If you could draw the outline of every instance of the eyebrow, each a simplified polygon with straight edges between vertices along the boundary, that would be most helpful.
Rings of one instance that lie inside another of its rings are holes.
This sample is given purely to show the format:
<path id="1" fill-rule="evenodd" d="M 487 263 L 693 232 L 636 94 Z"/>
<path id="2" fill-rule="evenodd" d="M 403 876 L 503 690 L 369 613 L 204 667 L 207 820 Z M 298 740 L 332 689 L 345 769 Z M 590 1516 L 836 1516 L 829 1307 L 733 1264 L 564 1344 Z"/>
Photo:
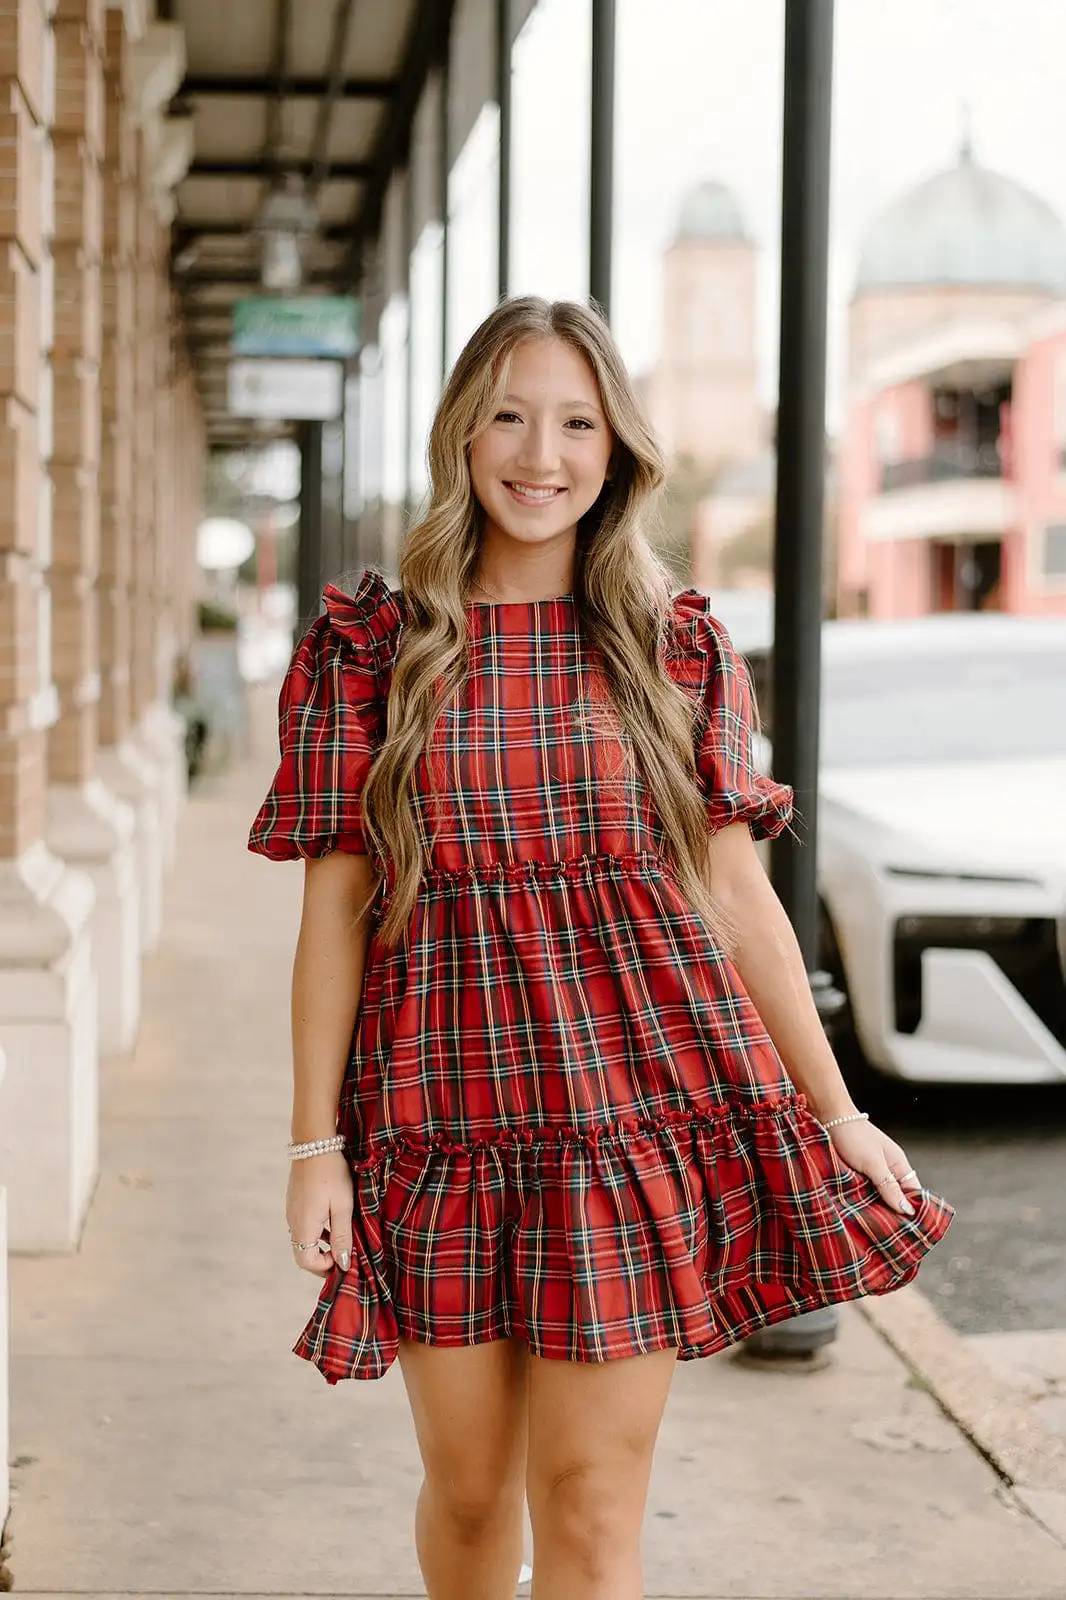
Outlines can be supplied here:
<path id="1" fill-rule="evenodd" d="M 567 410 L 582 409 L 596 412 L 601 414 L 600 409 L 596 404 L 583 400 L 576 399 L 562 402 L 559 408 Z M 502 397 L 502 403 L 508 403 L 524 405 L 529 403 L 522 397 L 509 393 Z"/>

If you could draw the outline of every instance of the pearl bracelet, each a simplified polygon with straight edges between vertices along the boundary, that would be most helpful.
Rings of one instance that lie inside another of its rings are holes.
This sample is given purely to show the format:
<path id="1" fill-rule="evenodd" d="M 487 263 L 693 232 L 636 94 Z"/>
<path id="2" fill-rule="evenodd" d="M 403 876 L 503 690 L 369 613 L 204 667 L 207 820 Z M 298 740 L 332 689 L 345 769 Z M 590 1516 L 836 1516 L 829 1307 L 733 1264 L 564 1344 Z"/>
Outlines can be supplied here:
<path id="1" fill-rule="evenodd" d="M 865 1112 L 855 1113 L 836 1117 L 822 1123 L 823 1129 L 828 1129 L 838 1125 L 861 1121 L 866 1121 L 870 1119 L 870 1114 Z"/>
<path id="2" fill-rule="evenodd" d="M 287 1152 L 290 1161 L 307 1159 L 322 1154 L 340 1151 L 344 1149 L 346 1140 L 343 1135 L 338 1134 L 328 1138 L 299 1143 L 289 1142 Z"/>

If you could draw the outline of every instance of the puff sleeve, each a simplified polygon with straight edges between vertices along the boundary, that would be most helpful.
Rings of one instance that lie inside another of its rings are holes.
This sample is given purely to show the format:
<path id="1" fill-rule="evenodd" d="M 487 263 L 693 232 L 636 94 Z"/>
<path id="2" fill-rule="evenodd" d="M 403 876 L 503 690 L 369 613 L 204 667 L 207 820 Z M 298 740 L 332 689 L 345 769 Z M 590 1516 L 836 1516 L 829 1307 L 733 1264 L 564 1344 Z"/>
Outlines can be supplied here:
<path id="1" fill-rule="evenodd" d="M 370 853 L 362 824 L 361 794 L 373 760 L 385 734 L 388 689 L 402 617 L 400 604 L 379 575 L 368 570 L 351 598 L 330 585 L 324 592 L 325 613 L 316 619 L 295 649 L 279 698 L 280 764 L 249 832 L 248 849 L 274 860 L 317 858 L 335 849 L 356 853 Z"/>
<path id="2" fill-rule="evenodd" d="M 738 821 L 746 822 L 757 840 L 777 837 L 792 819 L 794 791 L 757 770 L 753 748 L 755 721 L 754 699 L 749 671 L 724 626 L 711 614 L 709 599 L 692 589 L 675 598 L 675 658 L 681 662 L 681 678 L 698 703 L 695 730 L 695 762 L 712 832 Z"/>

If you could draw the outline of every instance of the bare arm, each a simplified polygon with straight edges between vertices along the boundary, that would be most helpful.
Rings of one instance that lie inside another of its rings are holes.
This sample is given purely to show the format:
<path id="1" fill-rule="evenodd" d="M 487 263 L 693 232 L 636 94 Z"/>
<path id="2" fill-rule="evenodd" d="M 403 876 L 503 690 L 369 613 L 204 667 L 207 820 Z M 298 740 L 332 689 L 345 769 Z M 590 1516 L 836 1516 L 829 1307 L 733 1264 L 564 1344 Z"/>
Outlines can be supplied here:
<path id="1" fill-rule="evenodd" d="M 790 924 L 760 862 L 747 823 L 733 823 L 711 835 L 706 858 L 713 892 L 736 929 L 737 941 L 732 960 L 792 1080 L 821 1122 L 857 1111 L 818 1018 L 799 946 Z M 915 1211 L 907 1192 L 920 1193 L 921 1185 L 903 1149 L 871 1122 L 836 1125 L 829 1134 L 836 1152 L 847 1165 L 869 1177 L 887 1203 L 908 1216 Z"/>
<path id="2" fill-rule="evenodd" d="M 823 1120 L 851 1113 L 856 1109 L 828 1042 L 815 1006 L 799 945 L 786 914 L 760 862 L 746 822 L 725 827 L 711 836 L 707 859 L 713 893 L 737 931 L 737 943 L 732 960 L 794 1084 L 806 1097 L 816 1116 Z"/>
<path id="3" fill-rule="evenodd" d="M 369 935 L 368 919 L 356 916 L 375 884 L 369 857 L 336 851 L 306 863 L 303 907 L 292 978 L 293 1140 L 299 1143 L 332 1136 L 336 1128 L 340 1093 L 362 995 Z M 335 1264 L 347 1273 L 352 1253 L 353 1179 L 344 1152 L 331 1152 L 291 1163 L 285 1211 L 298 1265 L 315 1275 L 324 1277 Z M 321 1249 L 310 1248 L 321 1237 Z"/>
<path id="4" fill-rule="evenodd" d="M 299 1142 L 328 1137 L 335 1132 L 339 1096 L 361 998 L 368 942 L 368 918 L 357 919 L 358 908 L 369 896 L 375 880 L 369 856 L 333 851 L 319 859 L 306 861 L 302 914 L 293 967 L 291 1012 L 293 1067 L 292 1139 Z"/>

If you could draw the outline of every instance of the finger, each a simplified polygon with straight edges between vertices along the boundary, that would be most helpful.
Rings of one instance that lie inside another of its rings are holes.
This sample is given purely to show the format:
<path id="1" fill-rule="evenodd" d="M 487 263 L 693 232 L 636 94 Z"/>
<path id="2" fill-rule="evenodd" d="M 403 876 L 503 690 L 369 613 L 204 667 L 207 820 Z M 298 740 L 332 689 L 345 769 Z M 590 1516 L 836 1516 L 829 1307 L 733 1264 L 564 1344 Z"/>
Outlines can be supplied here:
<path id="1" fill-rule="evenodd" d="M 915 1169 L 910 1166 L 905 1156 L 901 1156 L 900 1161 L 891 1163 L 891 1167 L 901 1187 L 906 1191 L 921 1193 L 923 1186 Z"/>
<path id="2" fill-rule="evenodd" d="M 293 1244 L 292 1251 L 295 1262 L 302 1270 L 323 1278 L 332 1270 L 333 1263 L 332 1256 L 325 1241 L 320 1241 L 319 1248 L 312 1250 L 300 1250 Z"/>
<path id="3" fill-rule="evenodd" d="M 905 1215 L 914 1215 L 914 1207 L 904 1192 L 898 1178 L 892 1171 L 886 1168 L 882 1172 L 869 1174 L 876 1185 L 883 1199 L 895 1209 Z"/>
<path id="4" fill-rule="evenodd" d="M 352 1216 L 350 1206 L 341 1207 L 336 1206 L 331 1209 L 329 1233 L 332 1258 L 343 1272 L 347 1272 L 350 1266 L 353 1240 Z"/>

